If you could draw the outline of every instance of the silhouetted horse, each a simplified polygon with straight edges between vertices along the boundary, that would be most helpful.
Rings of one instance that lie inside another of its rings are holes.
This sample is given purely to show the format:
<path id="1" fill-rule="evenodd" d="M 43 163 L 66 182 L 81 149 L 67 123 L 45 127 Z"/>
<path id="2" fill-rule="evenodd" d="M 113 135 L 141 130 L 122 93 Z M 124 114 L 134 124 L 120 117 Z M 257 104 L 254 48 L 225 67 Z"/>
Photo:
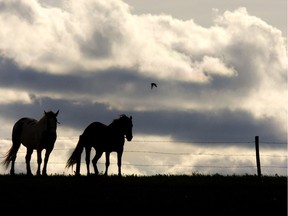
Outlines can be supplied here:
<path id="1" fill-rule="evenodd" d="M 37 162 L 38 164 L 37 175 L 41 175 L 40 168 L 42 162 L 41 153 L 44 148 L 46 150 L 45 154 L 43 170 L 42 171 L 42 175 L 47 175 L 47 165 L 50 154 L 54 147 L 55 142 L 57 137 L 56 131 L 57 127 L 57 117 L 59 110 L 55 113 L 51 111 L 48 112 L 44 111 L 44 116 L 38 121 L 34 119 L 24 117 L 20 119 L 14 124 L 12 132 L 12 146 L 6 154 L 5 159 L 1 162 L 7 169 L 11 161 L 12 162 L 10 172 L 11 176 L 15 174 L 14 166 L 18 150 L 19 150 L 21 143 L 25 146 L 27 150 L 25 158 L 26 162 L 27 175 L 32 175 L 30 166 L 30 162 L 33 150 L 37 150 Z"/>
<path id="2" fill-rule="evenodd" d="M 132 122 L 132 116 L 128 117 L 123 114 L 117 119 L 116 119 L 110 124 L 108 126 L 102 123 L 98 122 L 94 122 L 87 126 L 87 127 L 79 138 L 78 144 L 70 157 L 67 162 L 66 165 L 67 168 L 71 166 L 76 163 L 76 170 L 75 175 L 80 175 L 80 171 L 81 155 L 84 147 L 86 152 L 86 157 L 87 175 L 90 175 L 89 162 L 90 164 L 90 154 L 92 146 L 95 149 L 96 153 L 92 161 L 93 166 L 95 174 L 98 175 L 97 162 L 105 151 L 106 159 L 106 167 L 104 175 L 107 176 L 108 172 L 108 168 L 110 164 L 110 152 L 117 152 L 118 176 L 121 176 L 121 161 L 125 140 L 125 136 L 128 141 L 131 141 L 133 137 L 132 130 L 133 125 Z"/>

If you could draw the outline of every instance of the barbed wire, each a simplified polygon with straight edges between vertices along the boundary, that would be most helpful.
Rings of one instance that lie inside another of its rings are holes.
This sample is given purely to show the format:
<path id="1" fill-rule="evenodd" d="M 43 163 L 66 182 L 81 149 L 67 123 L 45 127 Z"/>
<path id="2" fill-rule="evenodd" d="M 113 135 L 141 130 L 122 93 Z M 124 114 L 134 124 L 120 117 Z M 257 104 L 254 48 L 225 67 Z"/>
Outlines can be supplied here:
<path id="1" fill-rule="evenodd" d="M 139 153 L 152 154 L 173 155 L 185 155 L 206 156 L 213 156 L 234 157 L 255 157 L 255 155 L 241 154 L 221 154 L 205 152 L 206 153 L 202 153 L 180 152 L 171 152 L 155 151 L 129 150 L 131 151 L 124 150 L 124 152 L 129 153 Z M 181 143 L 202 144 L 229 144 L 227 143 L 234 144 L 245 144 L 253 143 L 256 141 L 204 141 L 182 140 L 133 140 L 133 142 L 140 143 L 153 143 L 158 142 L 167 143 Z M 80 138 L 78 137 L 72 137 L 62 136 L 57 138 L 58 141 L 73 140 L 77 140 Z M 261 141 L 261 144 L 286 145 L 287 145 L 287 143 L 272 141 L 264 141 Z M 281 157 L 288 158 L 287 154 L 285 155 L 279 155 L 261 154 L 261 157 Z M 53 151 L 64 150 L 72 150 L 75 148 L 54 148 Z M 11 141 L 11 138 L 2 138 L 0 141 Z M 25 153 L 20 151 L 17 153 Z M 6 153 L 2 152 L 2 155 Z"/>
<path id="2" fill-rule="evenodd" d="M 149 154 L 183 156 L 187 155 L 196 156 L 202 156 L 225 157 L 255 157 L 255 154 L 226 154 L 206 152 L 194 153 L 196 152 L 173 152 L 141 150 L 124 150 L 124 153 L 128 153 L 137 154 L 137 153 L 144 154 Z M 189 168 L 195 168 L 224 169 L 255 169 L 258 167 L 255 165 L 233 165 L 229 166 L 213 165 L 194 165 L 162 164 L 136 164 L 122 163 L 122 166 L 148 167 L 166 167 Z M 181 140 L 133 140 L 133 142 L 138 143 L 180 143 L 203 144 L 248 144 L 255 143 L 255 141 L 203 141 Z M 283 158 L 287 161 L 288 155 L 268 154 L 261 154 L 261 157 Z M 287 169 L 287 166 L 275 165 L 261 165 L 262 168 L 283 169 Z M 264 140 L 259 143 L 266 145 L 266 144 L 279 145 L 287 145 L 287 143 L 272 141 L 266 141 Z M 58 137 L 57 140 L 59 142 L 67 140 L 78 140 L 80 137 Z M 55 147 L 52 151 L 73 151 L 75 147 L 59 148 Z M 50 161 L 49 164 L 59 165 L 63 165 L 67 162 L 61 161 Z M 11 141 L 11 138 L 6 138 L 4 139 L 0 139 L 0 141 Z M 4 154 L 7 152 L 0 152 L 0 158 L 4 158 Z M 18 153 L 22 154 L 26 154 L 26 151 L 19 151 Z M 15 161 L 21 164 L 25 163 L 25 161 Z M 99 161 L 98 164 L 106 164 Z M 31 161 L 31 163 L 38 163 L 35 161 Z M 83 160 L 81 163 L 85 163 Z M 117 164 L 112 162 L 111 164 Z"/>
<path id="3" fill-rule="evenodd" d="M 210 140 L 204 141 L 200 141 L 189 139 L 191 140 L 134 140 L 130 142 L 142 143 L 155 143 L 159 142 L 166 143 L 182 143 L 201 144 L 244 144 L 255 143 L 255 140 L 250 140 L 242 141 L 244 140 L 238 141 L 231 141 L 227 140 L 223 141 L 208 141 Z M 287 145 L 287 142 L 273 141 L 261 140 L 260 143 L 263 144 L 284 145 Z M 57 137 L 57 141 L 70 140 L 77 140 L 79 139 L 79 135 L 78 137 L 74 136 L 76 137 L 59 136 L 61 137 Z M 10 138 L 2 138 L 0 141 L 12 141 L 12 139 Z"/>
<path id="4" fill-rule="evenodd" d="M 122 163 L 122 166 L 129 166 L 148 167 L 165 167 L 190 168 L 206 168 L 219 169 L 217 168 L 224 169 L 238 169 L 257 168 L 257 166 L 253 165 L 237 165 L 231 166 L 211 165 L 188 165 L 168 164 L 138 164 Z M 262 166 L 262 168 L 284 169 L 287 169 L 287 166 L 266 165 L 264 165 Z M 48 163 L 51 164 L 65 165 L 65 162 L 58 162 L 52 161 Z M 19 164 L 25 164 L 25 162 L 23 161 L 17 161 L 14 163 Z M 103 162 L 99 162 L 96 164 L 101 165 L 105 165 L 105 163 Z M 32 164 L 36 164 L 38 162 L 34 161 L 29 162 Z M 117 163 L 111 162 L 110 165 L 117 165 Z M 85 164 L 86 163 L 85 161 L 81 161 L 81 164 Z"/>
<path id="5" fill-rule="evenodd" d="M 204 153 L 178 152 L 170 152 L 152 151 L 133 150 L 124 150 L 124 153 L 139 153 L 154 154 L 173 155 L 186 155 L 205 156 L 213 156 L 232 157 L 255 157 L 255 155 L 249 154 L 224 154 L 210 153 L 208 152 Z M 261 154 L 261 156 L 268 157 L 279 157 L 288 158 L 288 155 L 277 155 Z M 73 150 L 75 149 L 73 148 L 54 148 L 53 151 Z M 25 151 L 19 151 L 17 152 L 21 154 L 26 153 Z M 2 152 L 2 155 L 6 154 L 6 152 Z M 0 158 L 3 158 L 5 156 L 0 156 Z"/>

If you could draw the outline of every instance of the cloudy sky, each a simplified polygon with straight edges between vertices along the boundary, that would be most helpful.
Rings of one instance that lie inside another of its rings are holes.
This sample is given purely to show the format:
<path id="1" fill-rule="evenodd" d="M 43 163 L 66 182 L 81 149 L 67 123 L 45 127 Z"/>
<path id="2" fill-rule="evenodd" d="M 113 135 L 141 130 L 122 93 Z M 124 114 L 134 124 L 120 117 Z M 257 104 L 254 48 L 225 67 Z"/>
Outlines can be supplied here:
<path id="1" fill-rule="evenodd" d="M 287 2 L 283 0 L 272 1 L 264 0 L 239 0 L 235 1 L 223 0 L 158 0 L 156 4 L 154 0 L 69 0 L 0 0 L 0 142 L 0 160 L 11 146 L 11 131 L 14 123 L 20 118 L 25 116 L 40 119 L 45 110 L 59 111 L 58 138 L 48 164 L 48 173 L 73 174 L 73 169 L 65 170 L 65 164 L 78 141 L 78 137 L 91 122 L 98 121 L 109 124 L 122 113 L 133 117 L 133 140 L 125 143 L 122 171 L 124 175 L 187 174 L 197 173 L 210 174 L 256 174 L 254 140 L 256 135 L 260 137 L 261 164 L 263 175 L 287 174 Z M 16 172 L 25 173 L 25 147 L 20 147 L 16 163 Z M 109 174 L 117 173 L 116 154 L 112 153 Z M 99 170 L 104 171 L 104 156 L 98 163 Z M 32 159 L 32 167 L 35 171 L 36 152 Z M 158 83 L 158 87 L 150 89 L 150 82 Z M 1 166 L 0 173 L 10 173 Z M 84 162 L 80 172 L 86 174 Z"/>

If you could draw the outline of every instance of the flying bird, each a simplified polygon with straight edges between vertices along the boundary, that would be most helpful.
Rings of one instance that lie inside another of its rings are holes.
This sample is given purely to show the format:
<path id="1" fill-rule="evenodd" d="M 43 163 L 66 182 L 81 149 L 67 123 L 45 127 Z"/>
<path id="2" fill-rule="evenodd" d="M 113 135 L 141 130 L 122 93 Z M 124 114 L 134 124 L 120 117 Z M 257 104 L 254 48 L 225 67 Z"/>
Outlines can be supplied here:
<path id="1" fill-rule="evenodd" d="M 151 90 L 153 87 L 157 87 L 157 84 L 155 83 L 151 83 Z"/>

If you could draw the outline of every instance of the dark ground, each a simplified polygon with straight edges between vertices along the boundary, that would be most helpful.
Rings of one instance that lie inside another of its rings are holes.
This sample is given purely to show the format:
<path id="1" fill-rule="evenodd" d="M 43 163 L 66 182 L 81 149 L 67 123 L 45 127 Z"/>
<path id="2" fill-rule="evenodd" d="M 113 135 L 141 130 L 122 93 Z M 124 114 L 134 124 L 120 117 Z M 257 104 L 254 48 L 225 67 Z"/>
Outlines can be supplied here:
<path id="1" fill-rule="evenodd" d="M 77 215 L 98 215 L 105 214 L 111 215 L 116 213 L 120 215 L 213 215 L 227 215 L 231 216 L 236 215 L 257 215 L 287 216 L 287 177 L 264 177 L 260 180 L 255 176 L 221 176 L 217 175 L 209 176 L 148 176 L 144 177 L 136 176 L 125 176 L 121 178 L 115 176 L 103 177 L 105 176 L 93 177 L 80 176 L 82 177 L 52 175 L 45 177 L 18 175 L 14 176 L 4 175 L 0 175 L 1 192 L 0 193 L 0 204 L 4 212 L 8 211 L 13 215 L 17 213 L 28 214 L 47 215 L 51 214 L 56 215 L 63 213 Z"/>

